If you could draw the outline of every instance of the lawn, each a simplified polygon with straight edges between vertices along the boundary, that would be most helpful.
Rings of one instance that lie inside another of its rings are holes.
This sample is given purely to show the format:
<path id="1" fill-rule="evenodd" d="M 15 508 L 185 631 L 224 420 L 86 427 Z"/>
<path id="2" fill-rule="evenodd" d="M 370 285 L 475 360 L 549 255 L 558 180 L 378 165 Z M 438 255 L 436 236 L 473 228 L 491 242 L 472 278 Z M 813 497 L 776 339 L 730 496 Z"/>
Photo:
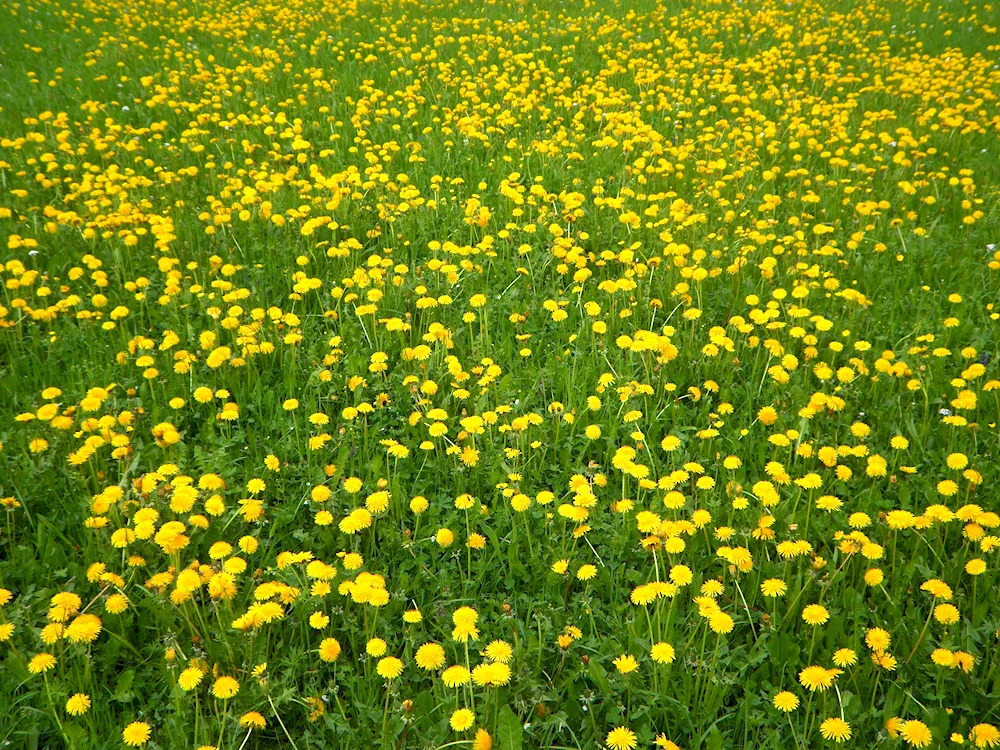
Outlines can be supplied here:
<path id="1" fill-rule="evenodd" d="M 0 7 L 0 506 L 0 747 L 23 748 L 501 750 L 1000 746 L 1000 518 L 994 495 L 1000 449 L 1000 7 L 980 0 L 721 0 L 245 1 L 17 0 Z"/>

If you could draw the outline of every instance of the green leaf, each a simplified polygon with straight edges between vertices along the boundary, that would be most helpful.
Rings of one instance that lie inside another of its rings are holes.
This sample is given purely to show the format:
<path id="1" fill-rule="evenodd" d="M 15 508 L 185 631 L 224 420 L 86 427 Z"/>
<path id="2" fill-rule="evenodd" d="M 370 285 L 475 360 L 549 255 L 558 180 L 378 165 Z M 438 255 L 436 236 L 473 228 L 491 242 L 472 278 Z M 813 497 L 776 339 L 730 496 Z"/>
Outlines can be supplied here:
<path id="1" fill-rule="evenodd" d="M 135 678 L 135 670 L 127 670 L 121 674 L 117 682 L 113 697 L 114 700 L 120 702 L 130 702 L 134 697 L 131 689 Z"/>
<path id="2" fill-rule="evenodd" d="M 520 561 L 519 544 L 519 540 L 514 540 L 508 547 L 508 552 L 507 556 L 511 571 L 517 575 L 523 577 L 527 577 L 527 570 Z"/>
<path id="3" fill-rule="evenodd" d="M 523 738 L 522 733 L 522 724 L 516 715 L 509 706 L 505 705 L 499 715 L 497 723 L 497 734 L 498 750 L 521 750 Z"/>
<path id="4" fill-rule="evenodd" d="M 604 695 L 609 695 L 612 691 L 610 684 L 606 677 L 607 673 L 603 666 L 595 660 L 591 660 L 588 669 L 588 674 Z"/>

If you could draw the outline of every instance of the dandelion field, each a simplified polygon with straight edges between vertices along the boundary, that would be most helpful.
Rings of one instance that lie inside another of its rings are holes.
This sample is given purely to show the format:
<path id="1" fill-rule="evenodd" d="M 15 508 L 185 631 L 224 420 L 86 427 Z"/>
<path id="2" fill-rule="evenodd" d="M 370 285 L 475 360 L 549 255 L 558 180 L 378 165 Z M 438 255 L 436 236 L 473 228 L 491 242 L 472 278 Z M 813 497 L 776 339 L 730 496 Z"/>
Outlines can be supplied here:
<path id="1" fill-rule="evenodd" d="M 550 2 L 203 2 L 18 0 L 0 8 L 0 278 L 0 745 L 17 748 L 631 748 L 994 747 L 1000 744 L 998 467 L 1000 235 L 1000 10 L 990 2 Z"/>

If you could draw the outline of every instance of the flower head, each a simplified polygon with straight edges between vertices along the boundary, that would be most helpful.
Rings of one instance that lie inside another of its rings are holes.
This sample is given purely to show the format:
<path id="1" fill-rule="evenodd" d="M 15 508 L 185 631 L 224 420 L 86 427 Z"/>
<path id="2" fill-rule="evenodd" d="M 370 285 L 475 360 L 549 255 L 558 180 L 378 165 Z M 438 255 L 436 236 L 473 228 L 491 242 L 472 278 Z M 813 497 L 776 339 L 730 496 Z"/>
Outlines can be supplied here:
<path id="1" fill-rule="evenodd" d="M 637 736 L 633 731 L 625 727 L 622 726 L 612 729 L 608 734 L 605 741 L 606 746 L 612 750 L 634 750 L 637 745 Z"/>
<path id="2" fill-rule="evenodd" d="M 231 676 L 221 676 L 216 679 L 211 688 L 212 694 L 217 698 L 224 700 L 232 698 L 239 692 L 240 688 L 239 682 Z"/>
<path id="3" fill-rule="evenodd" d="M 377 666 L 377 671 L 380 676 L 386 679 L 391 680 L 396 678 L 403 672 L 404 666 L 402 661 L 395 657 L 390 657 L 381 658 Z"/>
<path id="4" fill-rule="evenodd" d="M 28 671 L 32 674 L 38 674 L 46 672 L 53 668 L 56 664 L 56 659 L 53 655 L 43 652 L 34 656 L 31 660 L 28 666 Z"/>
<path id="5" fill-rule="evenodd" d="M 832 740 L 839 744 L 851 738 L 851 729 L 849 724 L 844 720 L 838 717 L 831 717 L 823 721 L 820 726 L 820 732 L 824 739 Z"/>
<path id="6" fill-rule="evenodd" d="M 798 697 L 789 691 L 782 691 L 774 696 L 773 705 L 779 710 L 787 713 L 798 707 L 799 703 Z"/>
<path id="7" fill-rule="evenodd" d="M 918 720 L 906 720 L 898 728 L 899 735 L 910 745 L 914 747 L 921 748 L 930 745 L 932 738 L 932 734 L 929 728 L 922 722 Z"/>
<path id="8" fill-rule="evenodd" d="M 123 742 L 127 745 L 133 747 L 138 747 L 146 744 L 151 734 L 151 728 L 146 722 L 135 721 L 126 726 L 122 733 Z"/>
<path id="9" fill-rule="evenodd" d="M 475 717 L 472 711 L 466 708 L 462 708 L 455 711 L 450 718 L 450 725 L 454 731 L 462 732 L 470 728 L 475 723 Z"/>
<path id="10" fill-rule="evenodd" d="M 639 667 L 638 662 L 631 654 L 623 654 L 612 661 L 619 673 L 626 675 L 636 671 Z"/>
<path id="11" fill-rule="evenodd" d="M 83 693 L 76 693 L 67 700 L 66 706 L 66 710 L 70 715 L 77 716 L 84 714 L 91 708 L 91 701 L 88 695 Z"/>

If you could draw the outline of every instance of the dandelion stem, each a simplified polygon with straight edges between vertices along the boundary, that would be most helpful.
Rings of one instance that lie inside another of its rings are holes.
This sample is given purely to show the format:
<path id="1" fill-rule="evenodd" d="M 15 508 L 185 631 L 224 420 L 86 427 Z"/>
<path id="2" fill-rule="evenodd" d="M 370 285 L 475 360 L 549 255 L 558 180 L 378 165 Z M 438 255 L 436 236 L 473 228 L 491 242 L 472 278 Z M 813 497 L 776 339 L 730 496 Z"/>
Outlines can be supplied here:
<path id="1" fill-rule="evenodd" d="M 929 626 L 934 610 L 933 603 L 932 603 L 928 616 L 921 631 L 911 651 L 904 664 L 909 664 L 920 644 Z"/>

